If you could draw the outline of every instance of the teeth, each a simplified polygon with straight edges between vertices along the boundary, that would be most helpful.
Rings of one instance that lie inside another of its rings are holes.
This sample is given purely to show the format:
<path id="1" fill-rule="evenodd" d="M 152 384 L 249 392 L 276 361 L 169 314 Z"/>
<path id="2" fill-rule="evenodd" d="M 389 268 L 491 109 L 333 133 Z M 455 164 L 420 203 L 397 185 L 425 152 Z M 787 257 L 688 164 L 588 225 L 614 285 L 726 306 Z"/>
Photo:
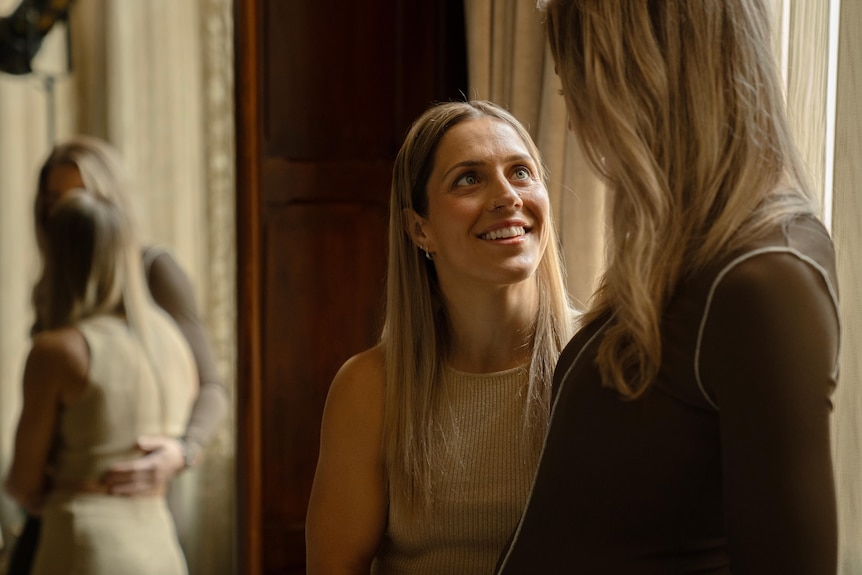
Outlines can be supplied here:
<path id="1" fill-rule="evenodd" d="M 481 238 L 487 240 L 492 240 L 515 237 L 524 235 L 525 231 L 524 227 L 518 226 L 512 226 L 506 228 L 498 229 L 482 235 Z"/>

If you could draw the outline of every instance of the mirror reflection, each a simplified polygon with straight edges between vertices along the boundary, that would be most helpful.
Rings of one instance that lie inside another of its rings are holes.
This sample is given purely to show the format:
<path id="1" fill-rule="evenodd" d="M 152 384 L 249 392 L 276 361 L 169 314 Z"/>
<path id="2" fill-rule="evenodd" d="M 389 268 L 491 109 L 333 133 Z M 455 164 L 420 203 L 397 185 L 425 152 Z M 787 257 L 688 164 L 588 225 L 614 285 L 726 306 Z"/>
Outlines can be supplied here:
<path id="1" fill-rule="evenodd" d="M 22 409 L 22 380 L 37 315 L 30 295 L 42 272 L 34 215 L 40 168 L 56 145 L 72 141 L 79 135 L 91 136 L 114 152 L 128 179 L 127 194 L 141 245 L 153 248 L 142 252 L 150 274 L 152 295 L 177 321 L 195 353 L 200 392 L 186 410 L 183 424 L 149 443 L 140 440 L 137 453 L 151 456 L 119 462 L 113 476 L 115 490 L 145 491 L 158 483 L 154 476 L 172 475 L 168 497 L 171 514 L 190 573 L 209 574 L 233 573 L 234 557 L 234 474 L 233 403 L 235 347 L 235 295 L 232 4 L 229 0 L 127 2 L 120 0 L 0 0 L 0 220 L 0 321 L 0 473 L 5 479 L 12 466 L 16 426 Z M 71 188 L 110 188 L 111 174 L 100 168 L 91 149 L 60 162 L 64 167 L 46 171 L 43 192 L 58 195 Z M 0 497 L 0 573 L 4 571 L 25 525 L 25 507 L 5 494 Z"/>

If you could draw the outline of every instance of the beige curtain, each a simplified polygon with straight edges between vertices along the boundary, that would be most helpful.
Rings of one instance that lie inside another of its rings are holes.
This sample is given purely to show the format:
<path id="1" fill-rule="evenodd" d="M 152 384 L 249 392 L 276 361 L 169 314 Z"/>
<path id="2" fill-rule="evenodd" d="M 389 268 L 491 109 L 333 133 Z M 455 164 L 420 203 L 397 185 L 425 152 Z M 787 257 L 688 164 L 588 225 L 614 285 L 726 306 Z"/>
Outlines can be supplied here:
<path id="1" fill-rule="evenodd" d="M 862 20 L 862 4 L 856 0 L 773 0 L 775 8 L 776 38 L 785 77 L 791 121 L 814 185 L 822 200 L 824 219 L 831 228 L 837 253 L 842 330 L 841 374 L 834 398 L 833 451 L 838 499 L 840 544 L 840 574 L 847 575 L 862 573 L 862 384 L 862 365 L 856 352 L 862 333 L 862 305 L 860 301 L 859 278 L 862 273 L 862 236 L 859 225 L 862 209 L 859 198 L 862 182 L 858 159 L 862 151 L 862 77 L 859 72 L 862 61 L 862 44 L 857 33 Z"/>
<path id="2" fill-rule="evenodd" d="M 841 376 L 835 399 L 835 416 L 834 420 L 836 475 L 838 489 L 842 552 L 841 557 L 841 575 L 862 574 L 862 364 L 859 352 L 862 339 L 862 231 L 859 224 L 862 219 L 862 99 L 862 37 L 858 34 L 862 23 L 862 4 L 857 0 L 844 0 L 840 5 L 840 33 L 838 38 L 834 148 L 834 182 L 832 208 L 833 233 L 837 247 L 843 334 Z"/>
<path id="3" fill-rule="evenodd" d="M 592 291 L 603 263 L 605 194 L 602 185 L 590 170 L 573 137 L 567 130 L 566 112 L 551 58 L 545 44 L 541 21 L 534 2 L 519 0 L 465 0 L 470 98 L 491 100 L 507 108 L 529 129 L 542 154 L 550 173 L 549 193 L 567 268 L 569 290 L 576 304 L 583 309 Z"/>
<path id="4" fill-rule="evenodd" d="M 841 379 L 834 399 L 833 446 L 839 506 L 842 575 L 862 574 L 862 364 L 857 353 L 862 335 L 862 303 L 858 286 L 862 268 L 862 235 L 859 224 L 862 213 L 862 172 L 858 159 L 862 153 L 862 41 L 857 31 L 862 23 L 862 4 L 856 0 L 769 0 L 774 13 L 774 44 L 784 75 L 791 120 L 814 184 L 822 199 L 824 219 L 832 225 L 838 257 L 843 337 Z M 489 99 L 504 105 L 529 127 L 546 160 L 551 174 L 550 191 L 569 273 L 569 288 L 577 302 L 585 302 L 602 267 L 605 199 L 601 184 L 590 174 L 573 138 L 566 133 L 564 103 L 557 93 L 559 87 L 544 42 L 535 3 L 518 0 L 465 0 L 471 97 Z M 830 28 L 837 13 L 841 31 Z"/>
<path id="5" fill-rule="evenodd" d="M 203 318 L 209 329 L 223 377 L 233 389 L 235 335 L 234 213 L 232 4 L 231 0 L 148 0 L 142 3 L 123 0 L 75 0 L 71 25 L 73 69 L 65 73 L 65 32 L 57 26 L 48 37 L 32 67 L 54 80 L 55 103 L 52 107 L 42 74 L 16 77 L 0 74 L 0 247 L 0 441 L 0 474 L 7 471 L 20 402 L 20 378 L 28 343 L 27 332 L 30 323 L 29 290 L 38 271 L 30 215 L 37 169 L 50 149 L 49 124 L 53 125 L 58 141 L 76 133 L 90 133 L 112 142 L 121 152 L 135 182 L 135 202 L 145 242 L 164 246 L 172 251 L 193 282 Z M 192 574 L 233 573 L 234 482 L 232 409 L 198 470 L 185 473 L 175 482 L 180 497 L 177 511 L 180 534 Z M 5 497 L 0 497 L 0 524 L 4 541 L 10 544 L 21 515 Z M 0 14 L 7 14 L 18 4 L 18 0 L 0 0 Z"/>

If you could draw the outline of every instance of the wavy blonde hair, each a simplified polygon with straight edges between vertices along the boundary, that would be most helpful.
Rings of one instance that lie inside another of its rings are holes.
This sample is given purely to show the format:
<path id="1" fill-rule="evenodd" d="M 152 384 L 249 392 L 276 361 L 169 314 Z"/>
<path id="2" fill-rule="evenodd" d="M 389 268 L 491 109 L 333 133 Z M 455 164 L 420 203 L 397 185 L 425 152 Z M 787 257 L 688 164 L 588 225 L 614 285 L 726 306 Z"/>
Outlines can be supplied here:
<path id="1" fill-rule="evenodd" d="M 770 43 L 769 13 L 762 0 L 552 0 L 538 2 L 546 17 L 546 31 L 574 131 L 592 166 L 606 181 L 614 197 L 607 269 L 583 319 L 588 322 L 614 312 L 615 317 L 600 345 L 598 361 L 604 381 L 629 399 L 643 395 L 657 375 L 661 358 L 661 317 L 669 298 L 679 283 L 715 260 L 799 214 L 816 214 L 819 210 L 786 120 L 783 94 Z"/>
<path id="2" fill-rule="evenodd" d="M 433 266 L 421 253 L 404 228 L 402 213 L 409 208 L 426 217 L 428 208 L 427 182 L 432 170 L 438 145 L 449 129 L 459 123 L 489 116 L 510 125 L 520 137 L 538 168 L 543 182 L 548 178 L 540 155 L 528 132 L 509 112 L 488 101 L 444 102 L 431 107 L 414 122 L 395 160 L 391 185 L 386 313 L 381 340 L 385 353 L 386 383 L 383 451 L 391 497 L 399 498 L 415 509 L 431 500 L 430 469 L 442 446 L 438 384 L 450 350 L 451 336 L 446 307 Z M 525 431 L 533 445 L 539 446 L 546 429 L 551 381 L 558 355 L 571 334 L 572 316 L 553 222 L 549 220 L 546 230 L 548 241 L 536 274 L 540 297 L 538 314 L 527 344 L 532 348 L 525 408 Z"/>

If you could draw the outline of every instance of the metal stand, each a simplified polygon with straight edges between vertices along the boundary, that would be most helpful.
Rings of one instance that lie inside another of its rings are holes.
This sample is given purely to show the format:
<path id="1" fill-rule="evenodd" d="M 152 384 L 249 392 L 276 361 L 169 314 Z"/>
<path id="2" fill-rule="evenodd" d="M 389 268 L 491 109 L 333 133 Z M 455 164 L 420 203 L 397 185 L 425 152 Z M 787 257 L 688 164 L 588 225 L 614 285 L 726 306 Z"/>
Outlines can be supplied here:
<path id="1" fill-rule="evenodd" d="M 49 147 L 53 148 L 57 141 L 57 115 L 56 92 L 56 82 L 59 77 L 70 75 L 72 70 L 72 57 L 71 28 L 68 10 L 63 17 L 57 22 L 62 22 L 64 27 L 66 54 L 66 70 L 61 73 L 35 73 L 39 78 L 46 97 L 47 121 L 47 130 Z"/>

